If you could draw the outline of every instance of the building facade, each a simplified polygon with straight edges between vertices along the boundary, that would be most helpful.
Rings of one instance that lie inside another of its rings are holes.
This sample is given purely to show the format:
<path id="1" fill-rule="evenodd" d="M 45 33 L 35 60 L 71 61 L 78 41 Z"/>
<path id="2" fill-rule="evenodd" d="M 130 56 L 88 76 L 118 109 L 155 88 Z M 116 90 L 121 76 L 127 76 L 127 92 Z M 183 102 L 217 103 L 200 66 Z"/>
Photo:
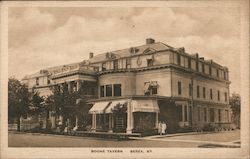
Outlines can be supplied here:
<path id="1" fill-rule="evenodd" d="M 90 94 L 92 97 L 88 102 L 91 106 L 89 113 L 92 117 L 91 131 L 126 132 L 126 133 L 141 132 L 157 129 L 159 120 L 167 123 L 169 131 L 174 132 L 183 127 L 202 128 L 209 124 L 217 124 L 230 123 L 231 119 L 229 103 L 229 85 L 230 85 L 228 68 L 220 65 L 212 60 L 206 60 L 198 54 L 190 54 L 186 53 L 184 48 L 175 48 L 160 42 L 155 42 L 154 39 L 148 38 L 145 45 L 95 55 L 92 53 L 89 54 L 89 59 L 82 62 L 50 68 L 45 69 L 35 74 L 25 76 L 24 81 L 30 89 L 34 89 L 40 92 L 40 95 L 47 96 L 52 93 L 50 87 L 54 85 L 60 84 L 67 82 L 69 89 L 76 90 L 83 84 L 90 82 L 94 85 Z"/>

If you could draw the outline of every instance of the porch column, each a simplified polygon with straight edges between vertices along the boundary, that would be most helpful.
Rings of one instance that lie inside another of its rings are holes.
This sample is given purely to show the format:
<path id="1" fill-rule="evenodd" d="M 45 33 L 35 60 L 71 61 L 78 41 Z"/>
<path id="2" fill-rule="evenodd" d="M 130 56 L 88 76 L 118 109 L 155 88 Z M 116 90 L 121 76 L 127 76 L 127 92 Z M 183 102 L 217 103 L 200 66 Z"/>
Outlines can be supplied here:
<path id="1" fill-rule="evenodd" d="M 71 119 L 67 118 L 67 126 L 69 129 L 70 125 L 70 120 Z"/>
<path id="2" fill-rule="evenodd" d="M 79 80 L 77 81 L 76 82 L 76 90 L 78 91 L 79 90 L 81 85 L 81 81 Z"/>
<path id="3" fill-rule="evenodd" d="M 185 107 L 182 103 L 182 122 L 186 121 L 185 120 Z"/>
<path id="4" fill-rule="evenodd" d="M 190 121 L 189 110 L 189 106 L 188 105 L 184 106 L 186 107 L 187 115 L 187 124 L 190 125 Z"/>
<path id="5" fill-rule="evenodd" d="M 109 128 L 108 132 L 113 132 L 113 131 L 112 128 L 113 130 L 112 121 L 112 114 L 110 112 L 109 117 Z"/>
<path id="6" fill-rule="evenodd" d="M 92 114 L 92 127 L 91 129 L 94 133 L 96 130 L 96 114 Z"/>
<path id="7" fill-rule="evenodd" d="M 54 129 L 56 127 L 55 122 L 55 116 L 53 116 L 55 115 L 51 116 L 51 128 Z"/>
<path id="8" fill-rule="evenodd" d="M 132 132 L 134 120 L 133 122 L 133 114 L 132 109 L 131 100 L 129 100 L 127 106 L 127 128 L 126 133 L 131 134 Z"/>
<path id="9" fill-rule="evenodd" d="M 156 115 L 155 128 L 159 129 L 158 128 L 158 123 L 159 119 L 158 118 L 159 114 L 160 113 L 156 112 Z"/>
<path id="10" fill-rule="evenodd" d="M 78 127 L 78 117 L 76 115 L 75 127 Z"/>
<path id="11" fill-rule="evenodd" d="M 114 128 L 114 117 L 112 113 L 111 118 L 111 127 Z"/>
<path id="12" fill-rule="evenodd" d="M 71 83 L 69 82 L 67 82 L 68 87 L 68 91 L 71 92 Z"/>
<path id="13" fill-rule="evenodd" d="M 229 109 L 228 114 L 228 119 L 229 117 L 228 121 L 231 122 L 232 122 L 232 113 L 231 109 Z"/>

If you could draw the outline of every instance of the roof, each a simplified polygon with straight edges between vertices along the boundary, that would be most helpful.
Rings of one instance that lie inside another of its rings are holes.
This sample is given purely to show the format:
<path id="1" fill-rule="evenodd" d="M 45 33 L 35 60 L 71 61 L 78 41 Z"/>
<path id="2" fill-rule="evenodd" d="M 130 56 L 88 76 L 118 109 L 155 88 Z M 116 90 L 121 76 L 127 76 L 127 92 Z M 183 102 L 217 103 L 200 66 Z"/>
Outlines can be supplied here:
<path id="1" fill-rule="evenodd" d="M 116 55 L 117 57 L 121 58 L 126 57 L 133 56 L 133 54 L 131 54 L 131 48 L 136 48 L 137 50 L 136 55 L 142 54 L 145 50 L 149 48 L 154 50 L 157 51 L 162 51 L 168 49 L 173 49 L 173 47 L 167 45 L 160 42 L 155 42 L 157 43 L 148 44 L 140 46 L 132 47 L 120 50 L 112 51 L 109 52 L 112 53 Z M 95 63 L 103 61 L 107 60 L 106 59 L 106 53 L 101 53 L 103 54 L 99 54 L 90 59 L 89 60 L 90 63 Z"/>
<path id="2" fill-rule="evenodd" d="M 107 53 L 110 53 L 116 57 L 114 58 L 123 58 L 138 55 L 143 54 L 147 49 L 152 50 L 157 52 L 159 51 L 170 50 L 184 54 L 190 56 L 197 56 L 198 58 L 198 54 L 197 53 L 193 55 L 186 52 L 184 48 L 175 48 L 171 46 L 165 44 L 161 42 L 154 42 L 156 43 L 147 44 L 139 46 L 131 47 L 124 49 L 113 51 L 111 51 L 104 53 L 99 54 L 90 59 L 82 60 L 84 61 L 68 64 L 59 66 L 51 67 L 43 69 L 44 70 L 48 70 L 46 71 L 51 72 L 62 69 L 64 67 L 69 67 L 75 65 L 80 65 L 81 68 L 83 65 L 87 65 L 93 63 L 97 63 L 105 61 L 107 61 Z M 32 78 L 40 76 L 46 76 L 46 74 L 42 73 L 41 74 L 42 69 L 39 74 L 39 72 L 29 75 L 25 76 L 24 79 L 27 78 Z M 135 53 L 131 53 L 131 49 L 135 49 Z M 214 64 L 216 64 L 221 67 L 221 66 L 213 61 Z M 204 62 L 209 62 L 206 60 L 204 60 Z"/>

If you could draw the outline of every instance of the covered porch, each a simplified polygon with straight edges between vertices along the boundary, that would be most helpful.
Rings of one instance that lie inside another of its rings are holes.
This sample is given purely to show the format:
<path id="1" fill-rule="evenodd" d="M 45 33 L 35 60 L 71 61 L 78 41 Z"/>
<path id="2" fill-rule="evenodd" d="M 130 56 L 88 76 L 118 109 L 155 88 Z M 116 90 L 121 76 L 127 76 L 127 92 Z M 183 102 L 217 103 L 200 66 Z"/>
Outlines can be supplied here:
<path id="1" fill-rule="evenodd" d="M 138 99 L 129 98 L 125 99 L 119 99 L 100 101 L 95 102 L 89 112 L 92 116 L 92 125 L 91 132 L 106 132 L 125 133 L 130 134 L 138 132 L 139 133 L 145 131 L 157 129 L 158 125 L 158 121 L 159 107 L 156 99 Z"/>

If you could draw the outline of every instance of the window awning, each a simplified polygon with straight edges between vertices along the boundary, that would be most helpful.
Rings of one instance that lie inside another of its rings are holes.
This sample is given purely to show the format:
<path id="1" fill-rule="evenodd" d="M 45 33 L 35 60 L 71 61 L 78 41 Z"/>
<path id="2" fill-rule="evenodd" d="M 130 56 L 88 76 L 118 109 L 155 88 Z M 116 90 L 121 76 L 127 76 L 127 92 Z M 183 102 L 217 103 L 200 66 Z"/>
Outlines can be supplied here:
<path id="1" fill-rule="evenodd" d="M 150 86 L 150 82 L 146 82 L 144 85 L 144 92 L 147 92 L 148 91 Z"/>
<path id="2" fill-rule="evenodd" d="M 107 109 L 105 108 L 109 106 L 110 102 L 109 101 L 105 102 L 107 101 L 103 102 L 96 102 L 89 111 L 90 114 L 100 114 L 104 113 L 104 110 Z"/>
<path id="3" fill-rule="evenodd" d="M 150 84 L 151 87 L 158 87 L 158 85 L 157 81 L 151 81 Z"/>
<path id="4" fill-rule="evenodd" d="M 159 111 L 159 107 L 157 101 L 157 100 L 132 100 L 132 112 L 161 112 Z"/>
<path id="5" fill-rule="evenodd" d="M 115 101 L 112 101 L 112 102 L 109 106 L 105 111 L 105 113 L 112 113 L 112 109 L 118 104 L 122 104 L 122 105 L 126 103 L 128 101 L 126 100 L 119 100 Z"/>

